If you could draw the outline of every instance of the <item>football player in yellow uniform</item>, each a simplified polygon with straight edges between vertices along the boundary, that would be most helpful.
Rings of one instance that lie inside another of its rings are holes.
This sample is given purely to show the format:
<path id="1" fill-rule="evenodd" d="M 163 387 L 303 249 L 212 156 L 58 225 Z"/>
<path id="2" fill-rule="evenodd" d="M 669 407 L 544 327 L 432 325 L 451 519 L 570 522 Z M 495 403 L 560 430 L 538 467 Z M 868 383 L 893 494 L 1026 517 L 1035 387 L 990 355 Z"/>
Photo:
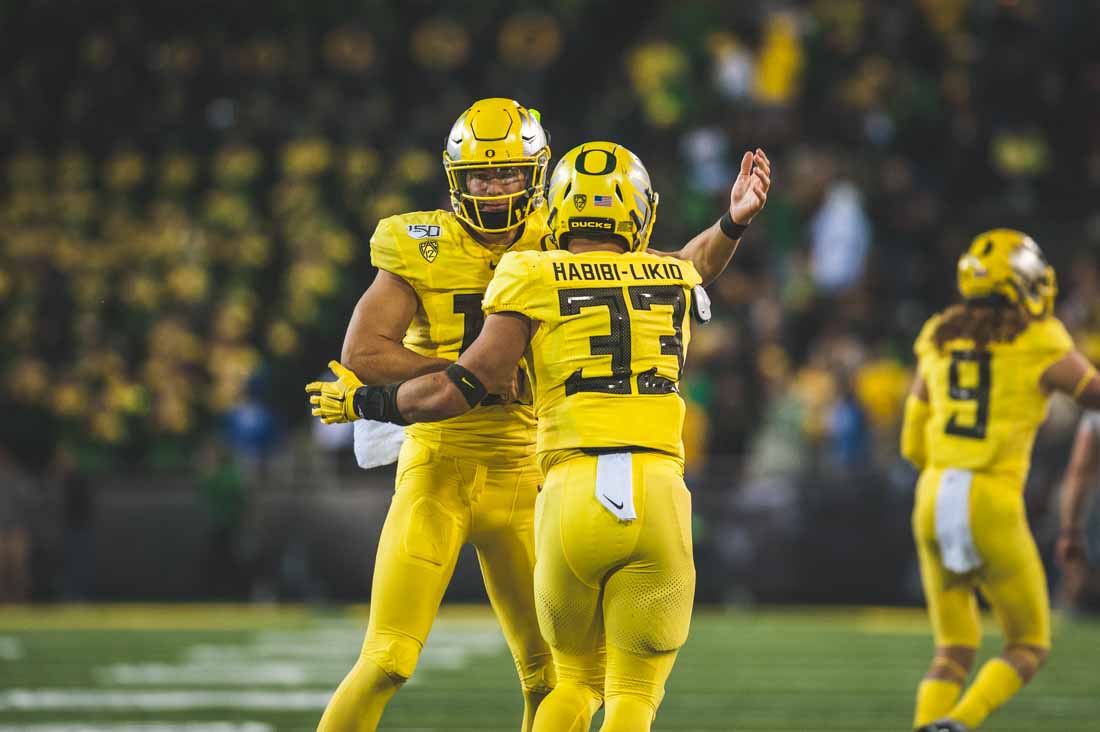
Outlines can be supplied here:
<path id="1" fill-rule="evenodd" d="M 361 387 L 338 363 L 331 364 L 342 380 L 311 385 L 316 414 L 327 420 L 362 417 L 401 424 L 452 419 L 475 408 L 487 394 L 506 389 L 521 358 L 532 385 L 538 426 L 537 458 L 545 479 L 537 504 L 534 589 L 541 632 L 553 649 L 558 685 L 537 709 L 535 732 L 587 731 L 592 717 L 606 699 L 605 732 L 643 732 L 650 728 L 679 648 L 687 638 L 694 593 L 690 497 L 684 484 L 682 430 L 685 406 L 677 390 L 690 338 L 691 312 L 704 319 L 708 311 L 694 264 L 646 252 L 658 200 L 644 167 L 632 153 L 613 143 L 597 142 L 575 148 L 560 161 L 551 180 L 549 220 L 557 250 L 508 253 L 501 261 L 484 299 L 487 318 L 480 336 L 446 371 L 383 387 Z M 753 155 L 746 155 L 732 195 L 732 215 L 720 223 L 735 238 L 764 204 L 771 179 L 762 165 L 753 171 Z"/>
<path id="2" fill-rule="evenodd" d="M 375 731 L 388 701 L 413 672 L 464 543 L 475 544 L 491 603 L 516 663 L 525 698 L 523 730 L 530 731 L 537 705 L 555 684 L 551 653 L 539 632 L 533 593 L 534 501 L 541 478 L 534 458 L 535 425 L 529 389 L 510 381 L 468 413 L 447 421 L 410 427 L 398 461 L 395 493 L 379 541 L 373 579 L 369 622 L 361 656 L 337 690 L 320 723 L 321 732 Z M 371 240 L 371 258 L 379 273 L 356 307 L 345 337 L 341 360 L 350 370 L 348 378 L 382 385 L 445 369 L 471 345 L 483 326 L 482 297 L 504 252 L 541 251 L 550 245 L 544 194 L 550 150 L 538 114 L 512 100 L 495 98 L 477 101 L 459 117 L 447 137 L 443 159 L 454 210 L 409 213 L 381 220 Z M 707 282 L 726 266 L 739 241 L 739 230 L 715 223 L 671 256 L 693 260 Z M 742 160 L 766 177 L 771 167 L 761 150 Z"/>
<path id="3" fill-rule="evenodd" d="M 917 486 L 913 523 L 924 589 L 936 645 L 935 657 L 917 692 L 914 726 L 925 732 L 956 732 L 977 728 L 991 712 L 1008 701 L 1041 668 L 1050 648 L 1049 602 L 1043 568 L 1026 519 L 1023 492 L 1035 433 L 1045 417 L 1050 392 L 1062 391 L 1088 407 L 1100 404 L 1100 381 L 1059 320 L 1051 314 L 1056 288 L 1054 273 L 1031 238 L 1016 230 L 997 229 L 979 234 L 958 263 L 958 288 L 964 300 L 928 320 L 914 345 L 919 369 L 906 405 L 901 444 L 902 454 L 922 471 Z M 982 666 L 971 685 L 963 692 L 981 638 L 975 589 L 980 589 L 995 611 L 1006 637 L 1002 653 Z"/>

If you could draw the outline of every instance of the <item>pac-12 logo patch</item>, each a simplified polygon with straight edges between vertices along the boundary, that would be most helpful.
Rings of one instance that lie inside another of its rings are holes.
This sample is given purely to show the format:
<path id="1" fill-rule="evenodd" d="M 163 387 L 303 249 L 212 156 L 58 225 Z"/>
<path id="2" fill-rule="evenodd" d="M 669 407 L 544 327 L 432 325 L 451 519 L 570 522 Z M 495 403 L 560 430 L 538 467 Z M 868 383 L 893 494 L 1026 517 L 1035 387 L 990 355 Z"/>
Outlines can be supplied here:
<path id="1" fill-rule="evenodd" d="M 411 238 L 418 239 L 440 237 L 441 229 L 440 225 L 416 224 L 408 224 L 407 229 L 408 234 Z"/>
<path id="2" fill-rule="evenodd" d="M 437 257 L 439 249 L 438 242 L 435 240 L 420 241 L 419 248 L 421 254 L 427 262 L 432 263 Z"/>
<path id="3" fill-rule="evenodd" d="M 581 211 L 585 208 L 587 201 L 587 194 L 574 194 L 573 199 L 574 205 L 577 210 Z"/>

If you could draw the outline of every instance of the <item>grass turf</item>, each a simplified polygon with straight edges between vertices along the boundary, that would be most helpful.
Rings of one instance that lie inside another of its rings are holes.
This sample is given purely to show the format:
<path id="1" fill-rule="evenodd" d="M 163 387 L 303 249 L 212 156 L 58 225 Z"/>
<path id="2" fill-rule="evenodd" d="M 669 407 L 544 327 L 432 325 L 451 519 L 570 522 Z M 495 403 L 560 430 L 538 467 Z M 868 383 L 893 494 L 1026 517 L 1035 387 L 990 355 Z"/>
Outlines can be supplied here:
<path id="1" fill-rule="evenodd" d="M 0 732 L 67 732 L 117 729 L 132 732 L 285 732 L 314 729 L 326 698 L 355 659 L 366 617 L 363 607 L 331 612 L 194 606 L 101 608 L 0 609 Z M 811 732 L 818 730 L 909 730 L 913 692 L 932 652 L 926 622 L 920 611 L 854 609 L 819 611 L 698 612 L 654 729 Z M 482 608 L 447 609 L 438 622 L 413 681 L 392 702 L 381 725 L 383 730 L 517 730 L 521 712 L 513 665 L 490 613 Z M 1100 731 L 1100 623 L 1063 620 L 1057 623 L 1053 655 L 1034 683 L 987 723 L 983 730 L 1049 730 L 1053 732 Z M 981 658 L 995 653 L 999 638 L 991 627 Z"/>

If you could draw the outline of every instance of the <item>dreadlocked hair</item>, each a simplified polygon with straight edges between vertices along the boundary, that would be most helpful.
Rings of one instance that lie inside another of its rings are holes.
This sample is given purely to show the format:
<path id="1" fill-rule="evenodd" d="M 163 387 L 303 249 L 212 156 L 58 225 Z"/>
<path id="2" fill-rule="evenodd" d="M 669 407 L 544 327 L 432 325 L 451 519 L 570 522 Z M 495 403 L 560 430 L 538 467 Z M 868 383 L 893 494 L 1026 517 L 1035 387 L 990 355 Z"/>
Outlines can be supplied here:
<path id="1" fill-rule="evenodd" d="M 942 350 L 947 342 L 959 339 L 973 340 L 976 350 L 983 350 L 991 343 L 1010 343 L 1027 328 L 1032 318 L 1021 304 L 1011 302 L 999 295 L 985 298 L 968 300 L 950 307 L 942 315 L 933 336 L 937 348 Z"/>

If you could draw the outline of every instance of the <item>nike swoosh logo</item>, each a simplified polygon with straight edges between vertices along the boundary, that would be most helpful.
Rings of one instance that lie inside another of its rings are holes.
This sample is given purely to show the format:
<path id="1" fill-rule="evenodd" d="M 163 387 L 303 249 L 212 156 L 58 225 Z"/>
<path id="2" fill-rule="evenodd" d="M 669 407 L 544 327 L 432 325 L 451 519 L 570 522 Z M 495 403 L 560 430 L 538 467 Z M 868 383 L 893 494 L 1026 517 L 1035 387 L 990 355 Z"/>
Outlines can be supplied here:
<path id="1" fill-rule="evenodd" d="M 625 504 L 625 502 L 620 503 L 613 500 L 605 494 L 603 494 L 603 497 L 614 506 L 617 510 L 622 510 Z"/>
<path id="2" fill-rule="evenodd" d="M 530 142 L 534 140 L 535 136 L 531 135 L 533 136 L 521 136 L 521 139 L 526 142 Z"/>
<path id="3" fill-rule="evenodd" d="M 466 377 L 462 377 L 461 379 L 462 383 L 471 388 L 476 388 Z"/>
<path id="4" fill-rule="evenodd" d="M 461 144 L 462 140 L 464 139 L 460 137 L 458 138 L 452 138 L 452 142 L 456 144 Z"/>

